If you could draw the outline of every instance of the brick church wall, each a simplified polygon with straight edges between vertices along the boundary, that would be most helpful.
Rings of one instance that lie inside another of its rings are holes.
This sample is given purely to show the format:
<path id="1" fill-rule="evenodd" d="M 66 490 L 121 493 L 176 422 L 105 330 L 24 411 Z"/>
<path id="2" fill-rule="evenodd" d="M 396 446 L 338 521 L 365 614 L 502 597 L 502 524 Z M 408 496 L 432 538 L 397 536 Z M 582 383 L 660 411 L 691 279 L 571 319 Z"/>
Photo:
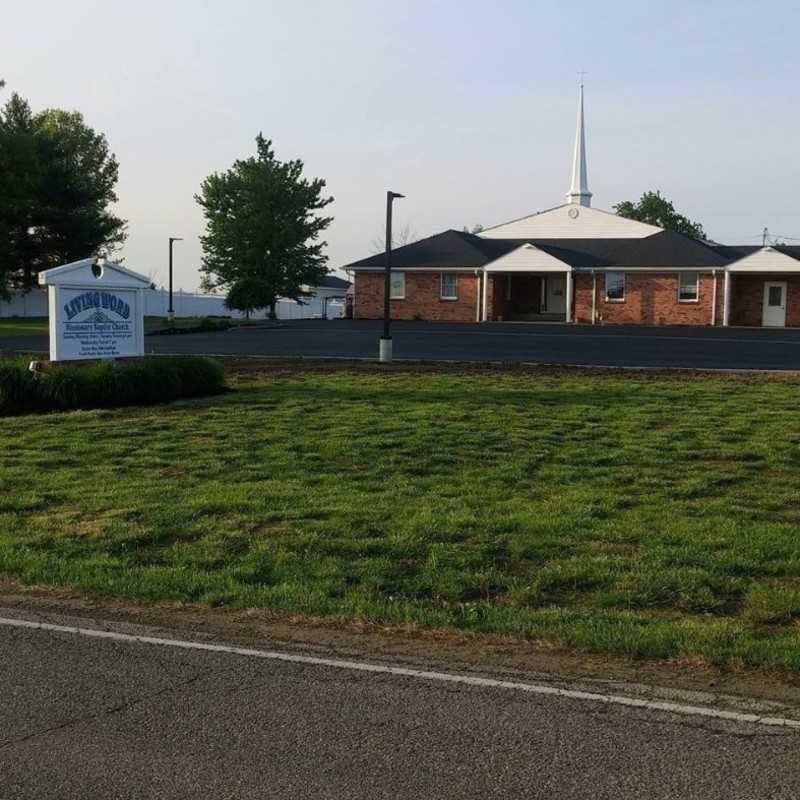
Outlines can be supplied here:
<path id="1" fill-rule="evenodd" d="M 709 273 L 699 274 L 698 300 L 694 302 L 682 302 L 678 300 L 679 277 L 677 273 L 626 273 L 625 298 L 621 301 L 609 301 L 605 299 L 605 274 L 597 272 L 596 305 L 597 323 L 610 324 L 681 325 L 710 325 L 713 290 L 713 276 Z M 574 275 L 575 292 L 574 301 L 574 315 L 577 323 L 591 323 L 592 307 L 592 274 L 579 273 Z M 718 272 L 718 294 L 722 293 L 722 274 Z"/>
<path id="2" fill-rule="evenodd" d="M 405 299 L 390 299 L 390 313 L 393 320 L 412 320 L 416 319 L 436 321 L 474 322 L 478 311 L 479 277 L 471 272 L 458 272 L 457 291 L 457 300 L 440 299 L 440 272 L 417 272 L 405 271 Z M 355 276 L 354 293 L 354 319 L 378 319 L 383 317 L 384 289 L 384 274 L 380 272 L 356 272 Z"/>
<path id="3" fill-rule="evenodd" d="M 800 327 L 800 276 L 788 274 L 772 273 L 774 274 L 763 273 L 758 275 L 748 274 L 731 274 L 731 296 L 729 314 L 729 326 L 761 326 L 763 318 L 764 283 L 770 281 L 787 282 L 786 315 L 786 326 L 791 327 Z M 718 292 L 722 294 L 722 280 Z"/>
<path id="4" fill-rule="evenodd" d="M 673 272 L 656 273 L 626 272 L 625 301 L 617 302 L 605 300 L 605 275 L 597 272 L 597 324 L 691 325 L 706 326 L 711 324 L 711 308 L 713 293 L 713 274 L 700 273 L 697 302 L 678 301 L 678 274 Z M 458 272 L 458 299 L 444 300 L 440 298 L 440 272 L 407 272 L 406 277 L 406 299 L 390 301 L 392 319 L 467 322 L 476 321 L 481 281 L 473 272 Z M 800 327 L 800 275 L 763 273 L 758 275 L 738 274 L 731 275 L 731 299 L 729 324 L 737 326 L 760 326 L 762 321 L 764 281 L 785 281 L 787 285 L 787 327 Z M 355 279 L 354 317 L 362 319 L 377 319 L 383 316 L 383 272 L 357 272 Z M 577 323 L 590 324 L 592 305 L 592 275 L 587 273 L 574 273 L 574 316 Z M 490 320 L 508 319 L 506 276 L 488 274 L 487 312 Z M 717 273 L 717 294 L 716 325 L 722 326 L 724 295 L 724 274 L 721 269 Z"/>

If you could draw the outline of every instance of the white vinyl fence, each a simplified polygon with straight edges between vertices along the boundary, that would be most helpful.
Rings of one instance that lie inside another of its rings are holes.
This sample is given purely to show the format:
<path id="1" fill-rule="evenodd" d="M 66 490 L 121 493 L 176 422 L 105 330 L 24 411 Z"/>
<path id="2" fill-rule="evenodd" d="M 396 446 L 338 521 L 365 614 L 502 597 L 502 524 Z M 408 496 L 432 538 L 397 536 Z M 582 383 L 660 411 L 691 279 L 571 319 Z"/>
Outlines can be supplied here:
<path id="1" fill-rule="evenodd" d="M 48 317 L 48 309 L 47 294 L 46 290 L 35 289 L 26 293 L 21 292 L 13 295 L 8 302 L 0 298 L 0 318 L 11 317 Z"/>
<path id="2" fill-rule="evenodd" d="M 291 300 L 280 300 L 276 306 L 277 319 L 308 319 L 324 317 L 335 318 L 343 315 L 344 303 L 339 299 L 343 293 L 323 289 L 300 304 Z M 222 316 L 243 319 L 244 313 L 227 309 L 224 304 L 224 297 L 218 295 L 187 293 L 177 290 L 172 297 L 176 317 L 189 317 Z M 48 317 L 47 291 L 37 288 L 25 293 L 20 292 L 12 296 L 10 301 L 0 300 L 0 318 L 17 317 Z M 163 289 L 147 289 L 145 293 L 145 315 L 150 316 L 166 317 L 169 304 L 169 292 Z M 264 319 L 269 315 L 265 309 L 252 314 L 251 318 Z"/>

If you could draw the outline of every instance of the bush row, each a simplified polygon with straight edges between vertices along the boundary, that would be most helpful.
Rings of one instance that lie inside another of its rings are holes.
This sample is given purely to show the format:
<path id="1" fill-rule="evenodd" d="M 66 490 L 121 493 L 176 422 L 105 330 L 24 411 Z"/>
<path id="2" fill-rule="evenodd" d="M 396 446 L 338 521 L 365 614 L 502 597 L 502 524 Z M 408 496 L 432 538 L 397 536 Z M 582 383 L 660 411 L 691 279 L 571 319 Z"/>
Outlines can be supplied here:
<path id="1" fill-rule="evenodd" d="M 202 332 L 212 332 L 225 331 L 234 326 L 230 319 L 222 317 L 221 318 L 205 317 L 196 325 L 186 327 L 169 325 L 163 328 L 149 331 L 146 335 L 153 336 L 184 334 L 188 334 Z"/>
<path id="2" fill-rule="evenodd" d="M 221 363 L 208 358 L 195 356 L 147 357 L 138 359 L 85 363 L 67 363 L 51 365 L 43 371 L 34 373 L 28 369 L 29 361 L 21 359 L 0 360 L 0 415 L 84 408 L 106 408 L 130 405 L 152 405 L 184 398 L 210 395 L 224 391 L 224 372 Z"/>

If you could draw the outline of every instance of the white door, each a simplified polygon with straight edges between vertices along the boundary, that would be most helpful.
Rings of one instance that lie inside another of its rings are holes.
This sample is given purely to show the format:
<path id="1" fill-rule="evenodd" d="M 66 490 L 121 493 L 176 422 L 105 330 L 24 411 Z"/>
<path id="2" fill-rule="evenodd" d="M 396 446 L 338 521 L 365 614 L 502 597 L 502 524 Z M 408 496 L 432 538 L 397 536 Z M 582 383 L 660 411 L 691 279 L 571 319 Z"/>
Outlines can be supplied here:
<path id="1" fill-rule="evenodd" d="M 561 314 L 565 313 L 566 308 L 565 285 L 565 276 L 558 274 L 547 274 L 546 285 L 547 289 L 546 296 L 546 311 L 549 313 L 557 313 Z"/>
<path id="2" fill-rule="evenodd" d="M 787 282 L 765 282 L 764 287 L 763 312 L 762 326 L 771 327 L 785 327 L 786 321 L 786 312 Z"/>

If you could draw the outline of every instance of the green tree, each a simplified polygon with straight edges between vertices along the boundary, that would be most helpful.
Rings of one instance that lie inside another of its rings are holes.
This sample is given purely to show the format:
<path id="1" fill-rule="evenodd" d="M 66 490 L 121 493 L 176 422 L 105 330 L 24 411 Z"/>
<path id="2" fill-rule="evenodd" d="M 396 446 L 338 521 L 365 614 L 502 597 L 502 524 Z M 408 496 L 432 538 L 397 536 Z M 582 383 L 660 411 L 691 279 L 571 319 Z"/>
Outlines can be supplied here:
<path id="1" fill-rule="evenodd" d="M 38 145 L 41 168 L 41 200 L 37 209 L 37 224 L 42 231 L 39 270 L 92 255 L 109 256 L 122 245 L 126 237 L 126 222 L 110 212 L 109 206 L 118 200 L 115 189 L 118 178 L 118 162 L 110 151 L 106 137 L 86 125 L 80 113 L 55 109 L 44 111 L 34 116 L 34 130 Z"/>
<path id="2" fill-rule="evenodd" d="M 7 296 L 8 290 L 20 284 L 22 275 L 35 254 L 32 229 L 39 175 L 39 163 L 37 155 L 37 147 L 33 131 L 33 117 L 27 104 L 15 94 L 0 112 L 0 295 Z"/>
<path id="3" fill-rule="evenodd" d="M 250 277 L 244 277 L 234 282 L 230 287 L 226 297 L 225 304 L 227 308 L 245 312 L 248 317 L 252 311 L 261 308 L 273 307 L 275 300 L 270 284 L 262 279 Z"/>
<path id="4" fill-rule="evenodd" d="M 273 307 L 278 298 L 286 297 L 298 300 L 304 295 L 302 285 L 317 285 L 327 272 L 327 257 L 322 252 L 327 243 L 319 240 L 320 234 L 328 228 L 333 219 L 319 213 L 333 201 L 332 197 L 323 198 L 324 180 L 302 178 L 304 163 L 300 160 L 281 162 L 275 156 L 271 142 L 259 134 L 256 139 L 257 155 L 236 162 L 227 172 L 210 174 L 203 182 L 196 198 L 203 210 L 206 222 L 205 235 L 201 237 L 203 260 L 201 269 L 210 284 L 226 290 L 230 307 L 248 310 Z"/>
<path id="5" fill-rule="evenodd" d="M 14 93 L 0 112 L 0 292 L 15 287 L 30 288 L 39 271 L 87 256 L 112 254 L 125 240 L 125 221 L 110 213 L 109 206 L 118 199 L 114 191 L 118 176 L 118 164 L 104 136 L 87 126 L 79 113 L 52 109 L 33 114 L 26 100 Z"/>
<path id="6" fill-rule="evenodd" d="M 658 190 L 645 192 L 638 202 L 624 201 L 614 206 L 614 210 L 619 216 L 654 225 L 683 234 L 690 237 L 701 239 L 705 239 L 706 235 L 701 224 L 690 220 L 685 216 L 676 212 L 673 203 L 667 199 Z"/>

